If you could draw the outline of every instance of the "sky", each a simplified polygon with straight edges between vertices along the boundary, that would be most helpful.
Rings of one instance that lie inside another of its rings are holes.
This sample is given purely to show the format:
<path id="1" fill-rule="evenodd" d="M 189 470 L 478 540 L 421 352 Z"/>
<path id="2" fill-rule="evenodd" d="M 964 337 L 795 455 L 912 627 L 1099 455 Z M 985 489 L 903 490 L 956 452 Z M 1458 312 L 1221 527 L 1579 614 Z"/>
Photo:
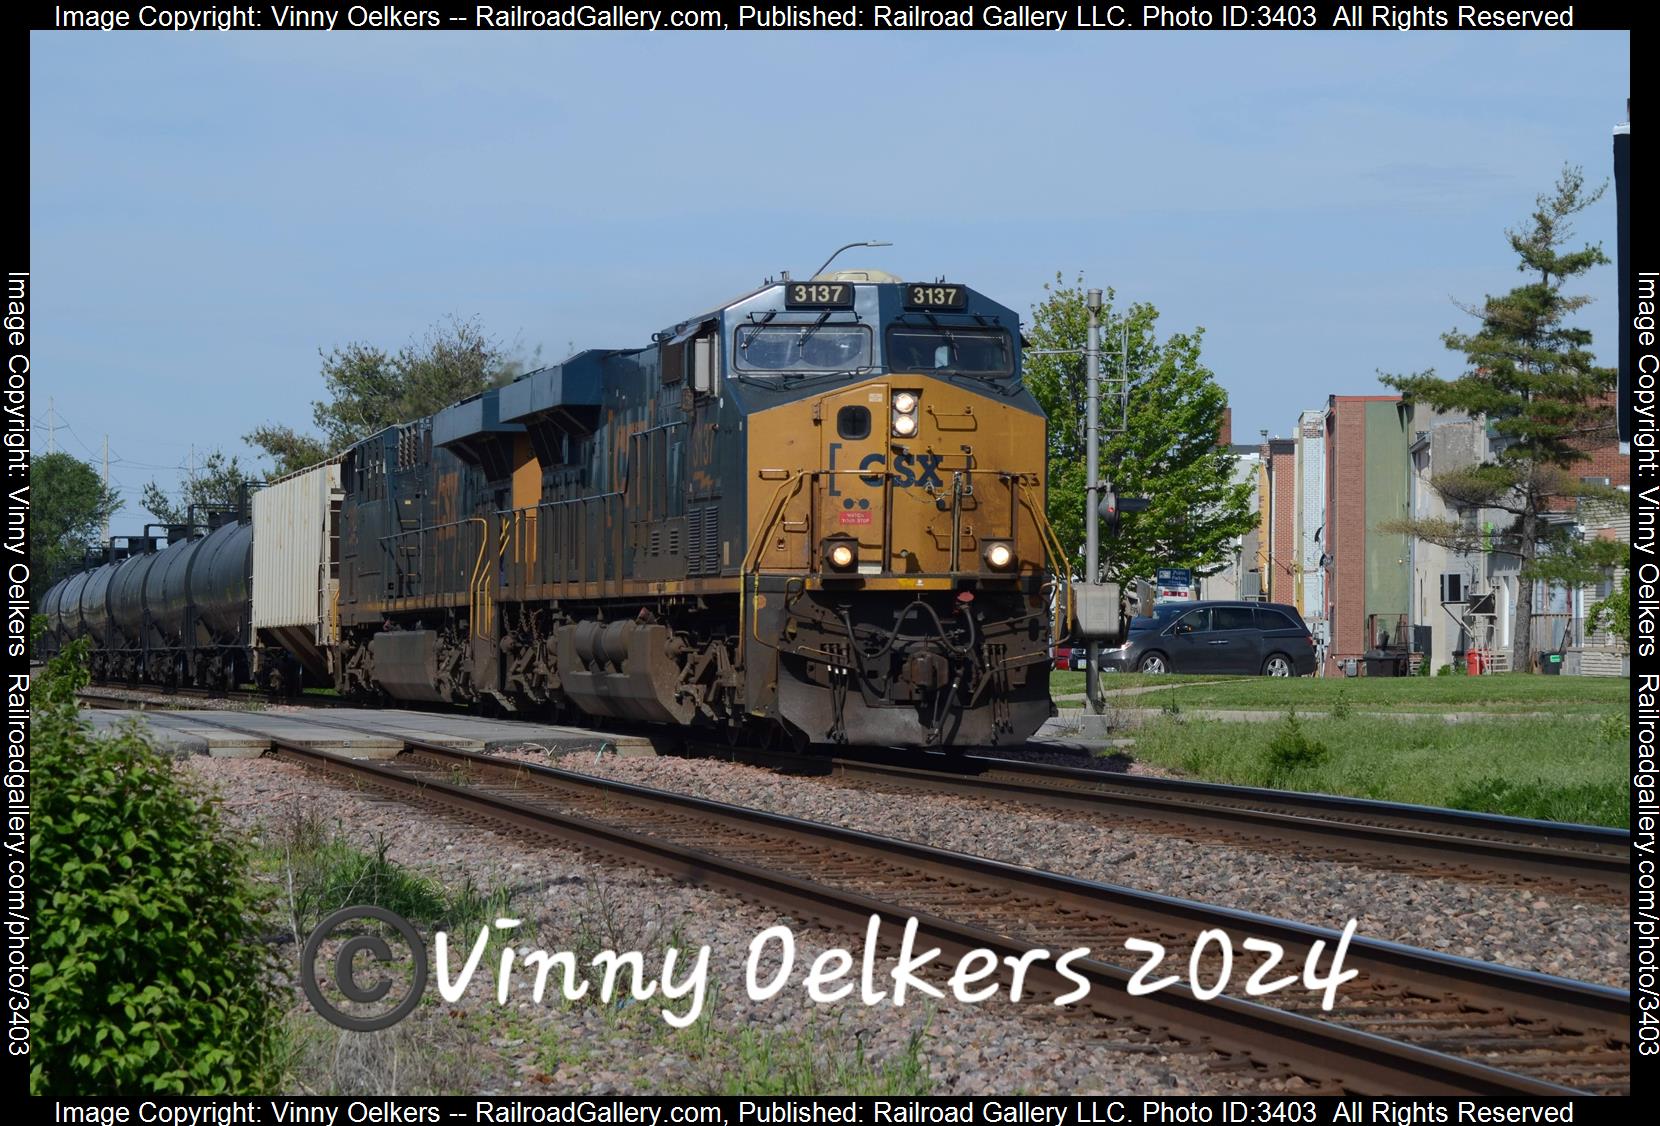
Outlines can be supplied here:
<path id="1" fill-rule="evenodd" d="M 306 427 L 322 390 L 319 354 L 356 340 L 395 349 L 452 317 L 472 319 L 534 366 L 579 348 L 643 346 L 654 332 L 787 270 L 801 277 L 843 242 L 887 239 L 893 247 L 846 252 L 836 265 L 965 282 L 1028 317 L 1058 273 L 1158 307 L 1164 333 L 1204 327 L 1204 359 L 1231 397 L 1236 442 L 1293 433 L 1297 414 L 1335 394 L 1383 393 L 1377 372 L 1462 371 L 1440 334 L 1475 323 L 1457 307 L 1522 282 L 1506 240 L 1567 163 L 1584 166 L 1593 184 L 1611 175 L 1611 128 L 1626 117 L 1631 59 L 1628 33 L 1414 33 L 380 33 L 246 34 L 33 33 L 30 43 L 30 206 L 35 450 L 64 449 L 101 467 L 105 436 L 126 506 L 112 532 L 139 531 L 138 491 L 152 478 L 169 489 L 212 447 L 263 465 L 240 437 L 266 422 Z M 1596 300 L 1579 315 L 1603 364 L 1616 362 L 1616 276 L 1610 265 L 1577 287 Z M 1613 187 L 1575 229 L 1614 254 Z"/>

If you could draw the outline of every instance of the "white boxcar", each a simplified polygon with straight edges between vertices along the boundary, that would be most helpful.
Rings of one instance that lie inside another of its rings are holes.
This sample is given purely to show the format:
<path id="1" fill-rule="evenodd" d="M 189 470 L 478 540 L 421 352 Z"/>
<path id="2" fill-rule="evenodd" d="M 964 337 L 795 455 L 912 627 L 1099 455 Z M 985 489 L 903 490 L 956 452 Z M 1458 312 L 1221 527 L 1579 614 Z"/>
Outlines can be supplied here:
<path id="1" fill-rule="evenodd" d="M 252 496 L 254 535 L 252 579 L 252 624 L 262 644 L 277 644 L 293 655 L 310 675 L 323 682 L 332 682 L 330 658 L 335 646 L 336 620 L 338 519 L 341 500 L 340 463 L 336 460 L 305 469 L 267 484 Z"/>

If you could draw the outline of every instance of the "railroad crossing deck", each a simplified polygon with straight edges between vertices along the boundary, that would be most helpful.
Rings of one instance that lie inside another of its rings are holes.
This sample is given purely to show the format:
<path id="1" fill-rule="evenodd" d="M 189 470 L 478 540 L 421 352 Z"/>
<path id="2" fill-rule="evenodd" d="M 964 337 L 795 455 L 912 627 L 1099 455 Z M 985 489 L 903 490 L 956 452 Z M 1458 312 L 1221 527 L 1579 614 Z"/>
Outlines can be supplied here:
<path id="1" fill-rule="evenodd" d="M 109 731 L 125 721 L 136 721 L 158 747 L 176 756 L 255 757 L 273 750 L 273 739 L 358 758 L 392 758 L 403 748 L 406 738 L 417 738 L 463 751 L 484 752 L 528 746 L 542 749 L 554 756 L 576 753 L 609 751 L 627 756 L 656 754 L 650 739 L 636 735 L 621 735 L 572 727 L 388 709 L 333 708 L 325 714 L 288 712 L 202 709 L 183 711 L 115 709 L 85 709 L 82 714 L 97 731 Z"/>

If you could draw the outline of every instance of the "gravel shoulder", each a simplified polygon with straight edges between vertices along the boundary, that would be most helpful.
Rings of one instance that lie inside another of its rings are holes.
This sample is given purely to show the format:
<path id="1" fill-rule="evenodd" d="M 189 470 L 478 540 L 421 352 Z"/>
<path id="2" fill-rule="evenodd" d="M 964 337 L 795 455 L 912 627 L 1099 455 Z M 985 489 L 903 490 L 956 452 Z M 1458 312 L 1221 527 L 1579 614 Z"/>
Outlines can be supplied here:
<path id="1" fill-rule="evenodd" d="M 1008 862 L 1340 929 L 1354 917 L 1361 935 L 1598 983 L 1626 985 L 1629 968 L 1627 918 L 1618 908 L 1520 889 L 1376 870 L 1332 862 L 1322 856 L 1180 840 L 1174 837 L 1106 824 L 1088 815 L 1047 814 L 1029 807 L 952 795 L 882 792 L 826 778 L 779 774 L 760 768 L 708 760 L 571 755 L 556 762 L 559 767 L 877 833 Z"/>
<path id="2" fill-rule="evenodd" d="M 574 850 L 467 826 L 452 818 L 333 784 L 299 766 L 270 760 L 192 759 L 180 765 L 214 793 L 231 829 L 258 847 L 276 842 L 296 818 L 310 818 L 365 852 L 376 853 L 448 887 L 510 888 L 512 913 L 525 921 L 511 940 L 518 950 L 642 949 L 647 975 L 658 975 L 667 946 L 710 947 L 705 1016 L 688 1029 L 675 1030 L 659 1017 L 662 999 L 608 1005 L 549 997 L 533 1002 L 528 972 L 514 976 L 506 1005 L 496 1003 L 495 945 L 459 1001 L 444 1003 L 433 986 L 411 1017 L 383 1033 L 346 1032 L 324 1023 L 294 988 L 292 1089 L 307 1093 L 690 1093 L 1177 1094 L 1299 1090 L 1301 1085 L 1214 1069 L 1209 1053 L 1141 1043 L 1134 1029 L 1078 1009 L 999 1001 L 970 1006 L 952 999 L 866 1006 L 854 998 L 821 1006 L 808 999 L 800 981 L 816 956 L 832 947 L 857 948 L 861 937 L 811 927 L 722 893 L 699 889 Z M 688 787 L 699 774 L 726 798 L 743 800 L 736 790 L 781 782 L 760 771 L 663 760 L 591 761 L 587 765 L 665 787 L 676 772 Z M 782 923 L 794 929 L 798 952 L 790 987 L 768 1001 L 750 1001 L 743 987 L 749 944 L 759 932 Z M 290 940 L 279 948 L 290 969 L 297 955 Z M 267 873 L 274 896 L 281 896 L 283 875 Z"/>

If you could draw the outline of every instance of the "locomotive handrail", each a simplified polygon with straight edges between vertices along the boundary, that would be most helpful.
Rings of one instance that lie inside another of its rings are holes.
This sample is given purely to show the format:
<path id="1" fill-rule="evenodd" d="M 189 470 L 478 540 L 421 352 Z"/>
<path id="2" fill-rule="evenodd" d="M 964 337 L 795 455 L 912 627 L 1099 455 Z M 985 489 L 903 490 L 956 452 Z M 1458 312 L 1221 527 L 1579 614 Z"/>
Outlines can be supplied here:
<path id="1" fill-rule="evenodd" d="M 785 491 L 793 485 L 799 487 L 805 476 L 805 470 L 798 470 L 777 487 L 769 505 L 769 514 L 752 539 L 744 557 L 740 571 L 740 610 L 739 635 L 741 648 L 738 657 L 741 665 L 746 654 L 748 634 L 745 628 L 745 612 L 752 594 L 748 585 L 752 567 L 758 575 L 760 550 L 784 511 Z M 756 642 L 764 644 L 757 634 Z M 752 621 L 758 616 L 750 615 Z"/>
<path id="2" fill-rule="evenodd" d="M 1056 608 L 1057 614 L 1053 640 L 1055 644 L 1069 635 L 1073 612 L 1071 579 L 1065 553 L 1041 505 L 1034 502 L 1032 495 L 1033 490 L 1023 475 L 1017 475 L 1015 479 L 1024 502 L 1033 515 L 1051 565 L 1051 569 L 1061 583 L 1062 597 Z"/>

